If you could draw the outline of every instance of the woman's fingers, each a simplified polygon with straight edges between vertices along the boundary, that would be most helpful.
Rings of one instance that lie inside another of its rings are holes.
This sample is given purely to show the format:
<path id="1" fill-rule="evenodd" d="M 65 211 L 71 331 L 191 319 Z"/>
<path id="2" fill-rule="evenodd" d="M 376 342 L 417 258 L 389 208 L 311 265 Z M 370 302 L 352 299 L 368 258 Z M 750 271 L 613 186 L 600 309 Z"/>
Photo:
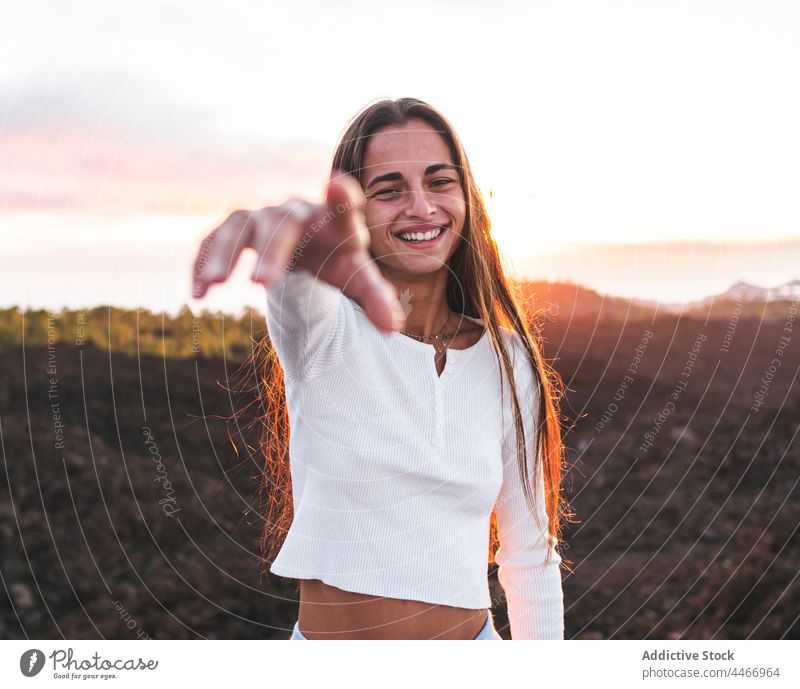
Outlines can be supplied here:
<path id="1" fill-rule="evenodd" d="M 369 319 L 380 329 L 386 331 L 397 330 L 404 324 L 405 316 L 394 287 L 382 275 L 369 253 L 369 234 L 364 213 L 366 199 L 358 181 L 349 174 L 336 174 L 327 185 L 325 204 L 311 204 L 299 199 L 293 199 L 278 207 L 268 207 L 255 211 L 236 211 L 204 240 L 195 261 L 193 297 L 201 298 L 212 283 L 226 281 L 243 249 L 249 247 L 256 251 L 258 257 L 251 279 L 268 287 L 279 280 L 285 270 L 295 265 L 305 267 L 342 291 L 361 305 Z"/>
<path id="2" fill-rule="evenodd" d="M 300 244 L 304 237 L 307 225 L 315 210 L 311 204 L 298 199 L 293 199 L 278 207 L 269 207 L 256 212 L 252 216 L 254 227 L 251 246 L 258 253 L 258 259 L 251 277 L 253 281 L 262 283 L 266 287 L 279 280 L 282 274 L 295 263 L 299 255 L 296 251 L 302 252 L 303 248 Z"/>
<path id="3" fill-rule="evenodd" d="M 207 288 L 207 277 L 208 263 L 217 241 L 216 230 L 208 234 L 203 240 L 196 256 L 194 263 L 193 272 L 192 293 L 193 297 L 198 298 L 204 294 Z"/>
<path id="4" fill-rule="evenodd" d="M 202 244 L 195 261 L 195 267 L 193 275 L 193 297 L 198 298 L 203 297 L 211 283 L 224 282 L 230 274 L 242 250 L 250 244 L 252 230 L 248 212 L 243 211 L 236 211 L 228 217 L 225 222 L 209 234 Z"/>
<path id="5" fill-rule="evenodd" d="M 359 303 L 372 323 L 381 330 L 388 332 L 401 329 L 405 323 L 405 313 L 400 305 L 395 287 L 385 279 L 371 257 L 367 254 L 363 263 L 354 272 L 344 292 Z"/>
<path id="6" fill-rule="evenodd" d="M 405 324 L 405 314 L 399 302 L 396 290 L 383 276 L 368 252 L 369 242 L 369 233 L 364 214 L 366 199 L 358 181 L 350 175 L 334 175 L 327 188 L 326 201 L 329 213 L 335 213 L 336 234 L 341 246 L 350 244 L 349 249 L 354 252 L 350 263 L 352 272 L 348 277 L 348 281 L 342 290 L 361 305 L 369 319 L 380 329 L 385 331 L 398 330 Z"/>
<path id="7" fill-rule="evenodd" d="M 326 190 L 326 199 L 327 213 L 322 217 L 332 225 L 330 229 L 340 241 L 344 242 L 349 238 L 356 240 L 358 248 L 367 248 L 369 235 L 365 219 L 364 211 L 366 204 L 366 199 L 359 183 L 354 177 L 348 174 L 334 174 L 328 184 Z"/>

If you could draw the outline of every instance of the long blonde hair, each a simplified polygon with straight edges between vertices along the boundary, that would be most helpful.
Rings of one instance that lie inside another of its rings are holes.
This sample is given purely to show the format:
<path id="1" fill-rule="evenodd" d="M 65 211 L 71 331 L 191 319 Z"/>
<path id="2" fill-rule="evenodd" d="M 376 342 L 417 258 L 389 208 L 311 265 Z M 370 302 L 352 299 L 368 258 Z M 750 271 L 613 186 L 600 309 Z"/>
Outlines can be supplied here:
<path id="1" fill-rule="evenodd" d="M 464 191 L 467 210 L 462 241 L 450 259 L 446 296 L 450 308 L 455 312 L 482 319 L 511 389 L 517 444 L 517 461 L 526 502 L 536 519 L 534 482 L 540 469 L 544 471 L 545 501 L 551 539 L 556 545 L 561 543 L 562 521 L 573 516 L 561 491 L 563 455 L 559 406 L 562 389 L 560 377 L 542 358 L 539 333 L 533 334 L 523 308 L 521 295 L 516 294 L 505 277 L 482 195 L 476 184 L 462 144 L 451 124 L 429 104 L 414 98 L 382 99 L 367 106 L 350 121 L 335 150 L 330 170 L 350 173 L 360 180 L 366 148 L 372 135 L 387 126 L 402 125 L 411 119 L 421 119 L 438 131 L 449 148 Z M 283 542 L 293 518 L 293 509 L 288 451 L 289 428 L 283 372 L 266 334 L 255 345 L 251 356 L 239 370 L 246 380 L 256 380 L 242 392 L 255 393 L 252 401 L 229 418 L 241 432 L 240 421 L 243 416 L 253 416 L 246 429 L 260 428 L 258 452 L 265 460 L 260 489 L 259 512 L 264 522 L 259 544 L 262 556 L 262 572 L 266 570 Z M 538 420 L 536 429 L 524 429 L 512 362 L 500 327 L 514 331 L 524 344 L 538 390 Z M 493 510 L 490 522 L 489 564 L 494 564 L 494 556 L 499 544 L 496 514 Z M 535 455 L 533 473 L 529 465 L 525 439 L 528 432 L 535 433 Z M 570 562 L 563 558 L 562 563 L 568 567 Z"/>

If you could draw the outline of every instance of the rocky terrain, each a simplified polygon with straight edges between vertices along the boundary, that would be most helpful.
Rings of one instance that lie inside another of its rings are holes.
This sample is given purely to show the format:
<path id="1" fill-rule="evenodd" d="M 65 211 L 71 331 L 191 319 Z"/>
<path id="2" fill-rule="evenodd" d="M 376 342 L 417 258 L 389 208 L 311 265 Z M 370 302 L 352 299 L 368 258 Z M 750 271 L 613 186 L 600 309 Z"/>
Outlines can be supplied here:
<path id="1" fill-rule="evenodd" d="M 570 309 L 563 296 L 542 316 L 546 353 L 568 388 L 563 404 L 568 466 L 563 485 L 578 521 L 566 525 L 563 554 L 573 565 L 564 575 L 567 638 L 798 639 L 800 547 L 798 503 L 800 396 L 797 378 L 800 359 L 800 323 L 783 347 L 788 306 L 772 307 L 769 321 L 754 317 L 733 320 L 729 309 L 714 312 L 714 319 L 636 309 Z M 259 459 L 233 450 L 224 420 L 237 403 L 226 382 L 237 364 L 214 358 L 134 356 L 58 341 L 47 345 L 7 346 L 0 351 L 0 439 L 3 443 L 0 473 L 0 638 L 287 638 L 297 613 L 297 592 L 292 581 L 258 575 L 259 516 L 252 509 Z M 507 617 L 494 570 L 489 570 L 497 628 L 508 639 Z"/>

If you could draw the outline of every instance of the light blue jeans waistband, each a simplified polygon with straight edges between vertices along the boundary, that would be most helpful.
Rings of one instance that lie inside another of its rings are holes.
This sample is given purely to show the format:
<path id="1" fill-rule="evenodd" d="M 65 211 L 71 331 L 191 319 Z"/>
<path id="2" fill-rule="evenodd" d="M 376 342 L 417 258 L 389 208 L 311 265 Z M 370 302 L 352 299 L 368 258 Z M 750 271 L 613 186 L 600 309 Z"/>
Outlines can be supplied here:
<path id="1" fill-rule="evenodd" d="M 502 640 L 502 638 L 496 630 L 493 624 L 493 619 L 490 610 L 487 610 L 487 619 L 483 626 L 473 640 Z M 290 640 L 309 640 L 300 632 L 298 620 L 296 621 L 293 628 Z"/>

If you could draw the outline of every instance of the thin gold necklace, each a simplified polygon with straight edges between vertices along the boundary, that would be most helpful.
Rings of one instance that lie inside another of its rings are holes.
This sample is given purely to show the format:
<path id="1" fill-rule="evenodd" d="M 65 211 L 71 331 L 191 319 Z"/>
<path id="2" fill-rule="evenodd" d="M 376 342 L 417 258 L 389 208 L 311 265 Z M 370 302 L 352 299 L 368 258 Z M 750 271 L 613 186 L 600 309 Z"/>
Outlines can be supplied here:
<path id="1" fill-rule="evenodd" d="M 455 333 L 444 333 L 444 331 L 447 326 L 449 319 L 448 317 L 441 329 L 436 333 L 432 335 L 418 335 L 401 330 L 400 333 L 408 336 L 419 341 L 433 341 L 432 343 L 438 355 L 446 348 L 449 343 L 446 338 L 451 338 Z"/>

